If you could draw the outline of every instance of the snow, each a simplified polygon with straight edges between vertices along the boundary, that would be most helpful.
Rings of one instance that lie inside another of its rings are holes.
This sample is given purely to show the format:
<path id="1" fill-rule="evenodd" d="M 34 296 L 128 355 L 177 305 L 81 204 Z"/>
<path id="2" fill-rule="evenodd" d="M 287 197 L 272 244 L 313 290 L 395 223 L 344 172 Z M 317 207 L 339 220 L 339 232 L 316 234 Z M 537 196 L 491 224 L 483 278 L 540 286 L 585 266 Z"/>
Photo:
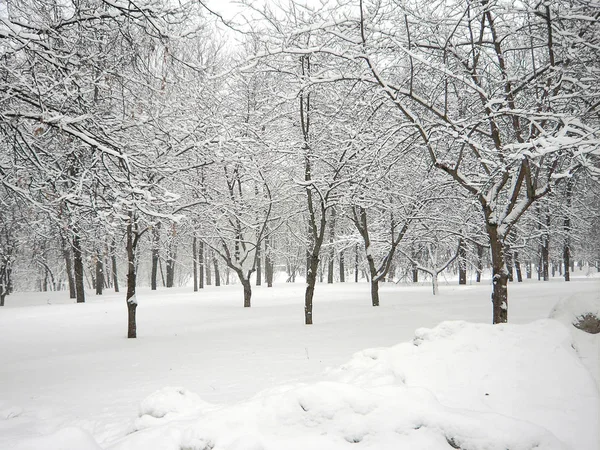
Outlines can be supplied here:
<path id="1" fill-rule="evenodd" d="M 241 286 L 210 287 L 197 294 L 183 288 L 153 291 L 138 289 L 138 340 L 126 340 L 126 307 L 123 293 L 88 297 L 87 304 L 65 304 L 64 293 L 13 294 L 0 312 L 3 341 L 0 351 L 0 445 L 1 449 L 166 449 L 316 449 L 369 448 L 452 449 L 599 449 L 599 389 L 590 371 L 598 370 L 598 337 L 572 327 L 573 318 L 599 307 L 600 279 L 581 276 L 568 284 L 563 281 L 514 283 L 509 286 L 509 325 L 487 325 L 491 315 L 490 284 L 461 286 L 443 284 L 434 298 L 427 283 L 422 286 L 381 284 L 381 307 L 370 307 L 369 283 L 318 284 L 315 293 L 314 326 L 303 326 L 303 284 L 277 284 L 273 289 L 254 287 L 253 308 L 242 308 Z"/>

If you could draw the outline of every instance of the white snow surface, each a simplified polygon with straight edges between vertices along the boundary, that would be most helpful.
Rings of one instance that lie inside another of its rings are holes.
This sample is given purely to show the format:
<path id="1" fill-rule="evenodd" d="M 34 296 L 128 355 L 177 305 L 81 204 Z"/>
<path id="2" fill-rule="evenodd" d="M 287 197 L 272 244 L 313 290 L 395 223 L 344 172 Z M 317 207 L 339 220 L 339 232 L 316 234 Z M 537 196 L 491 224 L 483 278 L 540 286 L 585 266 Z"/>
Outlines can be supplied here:
<path id="1" fill-rule="evenodd" d="M 600 306 L 600 279 L 581 276 L 568 284 L 557 280 L 546 283 L 534 281 L 509 286 L 509 324 L 491 326 L 490 284 L 464 286 L 442 285 L 438 296 L 431 296 L 429 286 L 385 285 L 381 288 L 381 307 L 371 308 L 368 283 L 317 285 L 313 326 L 303 326 L 303 284 L 254 288 L 253 308 L 242 308 L 241 286 L 213 287 L 194 294 L 187 288 L 138 292 L 138 340 L 125 340 L 126 316 L 125 294 L 89 295 L 87 304 L 62 304 L 64 293 L 13 294 L 0 312 L 3 340 L 0 351 L 0 449 L 99 450 L 155 449 L 159 450 L 402 449 L 600 449 L 600 399 L 597 382 L 599 338 L 572 327 L 572 317 Z"/>

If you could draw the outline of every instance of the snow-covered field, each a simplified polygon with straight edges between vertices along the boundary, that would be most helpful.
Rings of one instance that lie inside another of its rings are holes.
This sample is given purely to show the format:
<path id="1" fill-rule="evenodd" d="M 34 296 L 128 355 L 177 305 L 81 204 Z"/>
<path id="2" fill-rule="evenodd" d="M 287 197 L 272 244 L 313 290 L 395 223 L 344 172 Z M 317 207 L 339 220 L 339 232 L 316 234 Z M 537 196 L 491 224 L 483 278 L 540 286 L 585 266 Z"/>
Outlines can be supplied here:
<path id="1" fill-rule="evenodd" d="M 259 450 L 368 448 L 373 449 L 559 449 L 596 450 L 600 448 L 600 426 L 598 382 L 599 335 L 586 334 L 569 325 L 574 301 L 600 308 L 600 279 L 581 276 L 568 284 L 560 280 L 511 284 L 509 294 L 509 325 L 491 326 L 490 284 L 463 286 L 441 284 L 441 295 L 432 297 L 429 286 L 386 285 L 381 288 L 381 307 L 371 308 L 367 283 L 317 285 L 313 326 L 303 325 L 303 284 L 280 284 L 272 288 L 254 288 L 252 309 L 243 308 L 240 286 L 211 287 L 195 294 L 188 288 L 138 291 L 138 340 L 126 340 L 126 310 L 124 294 L 108 293 L 99 298 L 89 293 L 86 304 L 70 304 L 64 293 L 15 293 L 0 311 L 0 449 L 62 449 Z M 559 320 L 547 319 L 559 300 L 562 306 L 552 314 Z"/>

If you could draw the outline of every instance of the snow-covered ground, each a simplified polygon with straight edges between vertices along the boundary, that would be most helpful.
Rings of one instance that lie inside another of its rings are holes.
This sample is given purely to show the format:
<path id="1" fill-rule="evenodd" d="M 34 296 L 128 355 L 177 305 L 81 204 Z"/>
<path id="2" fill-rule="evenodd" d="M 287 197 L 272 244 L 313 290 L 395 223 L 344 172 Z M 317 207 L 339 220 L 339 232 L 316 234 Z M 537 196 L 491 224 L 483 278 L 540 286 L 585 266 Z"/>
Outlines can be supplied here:
<path id="1" fill-rule="evenodd" d="M 381 288 L 381 307 L 371 308 L 367 283 L 317 285 L 313 326 L 303 325 L 303 284 L 280 284 L 272 288 L 254 288 L 252 309 L 242 307 L 241 286 L 210 287 L 198 293 L 182 288 L 153 292 L 142 288 L 138 294 L 138 340 L 126 340 L 126 308 L 123 294 L 89 295 L 86 304 L 70 304 L 64 293 L 18 293 L 6 298 L 6 306 L 0 310 L 0 449 L 64 449 L 257 450 L 370 448 L 375 449 L 557 449 L 596 450 L 600 449 L 598 373 L 600 335 L 589 335 L 569 325 L 577 305 L 600 306 L 600 279 L 581 276 L 568 284 L 560 280 L 511 284 L 509 294 L 509 325 L 491 326 L 490 284 L 461 286 L 441 284 L 440 296 L 432 296 L 430 286 L 386 285 Z"/>

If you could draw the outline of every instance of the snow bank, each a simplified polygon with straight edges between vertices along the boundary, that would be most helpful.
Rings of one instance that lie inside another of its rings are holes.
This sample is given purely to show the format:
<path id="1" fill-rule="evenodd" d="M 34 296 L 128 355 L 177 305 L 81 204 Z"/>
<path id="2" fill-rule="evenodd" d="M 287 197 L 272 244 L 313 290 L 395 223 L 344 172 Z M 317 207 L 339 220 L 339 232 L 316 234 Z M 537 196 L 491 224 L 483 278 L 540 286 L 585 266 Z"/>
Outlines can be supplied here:
<path id="1" fill-rule="evenodd" d="M 38 437 L 30 438 L 22 441 L 15 446 L 13 450 L 101 450 L 89 433 L 77 427 L 67 427 L 59 430 L 49 435 Z"/>
<path id="2" fill-rule="evenodd" d="M 155 449 L 166 450 L 296 450 L 317 449 L 330 450 L 355 448 L 428 450 L 458 448 L 473 450 L 585 449 L 596 450 L 598 442 L 598 391 L 593 380 L 574 351 L 568 330 L 556 320 L 545 320 L 526 325 L 487 325 L 462 322 L 445 322 L 434 328 L 417 330 L 413 342 L 389 348 L 366 350 L 357 354 L 346 364 L 326 374 L 325 380 L 314 384 L 284 386 L 264 391 L 247 401 L 233 405 L 216 406 L 207 404 L 193 394 L 181 389 L 166 388 L 153 394 L 142 402 L 135 431 L 113 446 L 113 450 Z"/>

